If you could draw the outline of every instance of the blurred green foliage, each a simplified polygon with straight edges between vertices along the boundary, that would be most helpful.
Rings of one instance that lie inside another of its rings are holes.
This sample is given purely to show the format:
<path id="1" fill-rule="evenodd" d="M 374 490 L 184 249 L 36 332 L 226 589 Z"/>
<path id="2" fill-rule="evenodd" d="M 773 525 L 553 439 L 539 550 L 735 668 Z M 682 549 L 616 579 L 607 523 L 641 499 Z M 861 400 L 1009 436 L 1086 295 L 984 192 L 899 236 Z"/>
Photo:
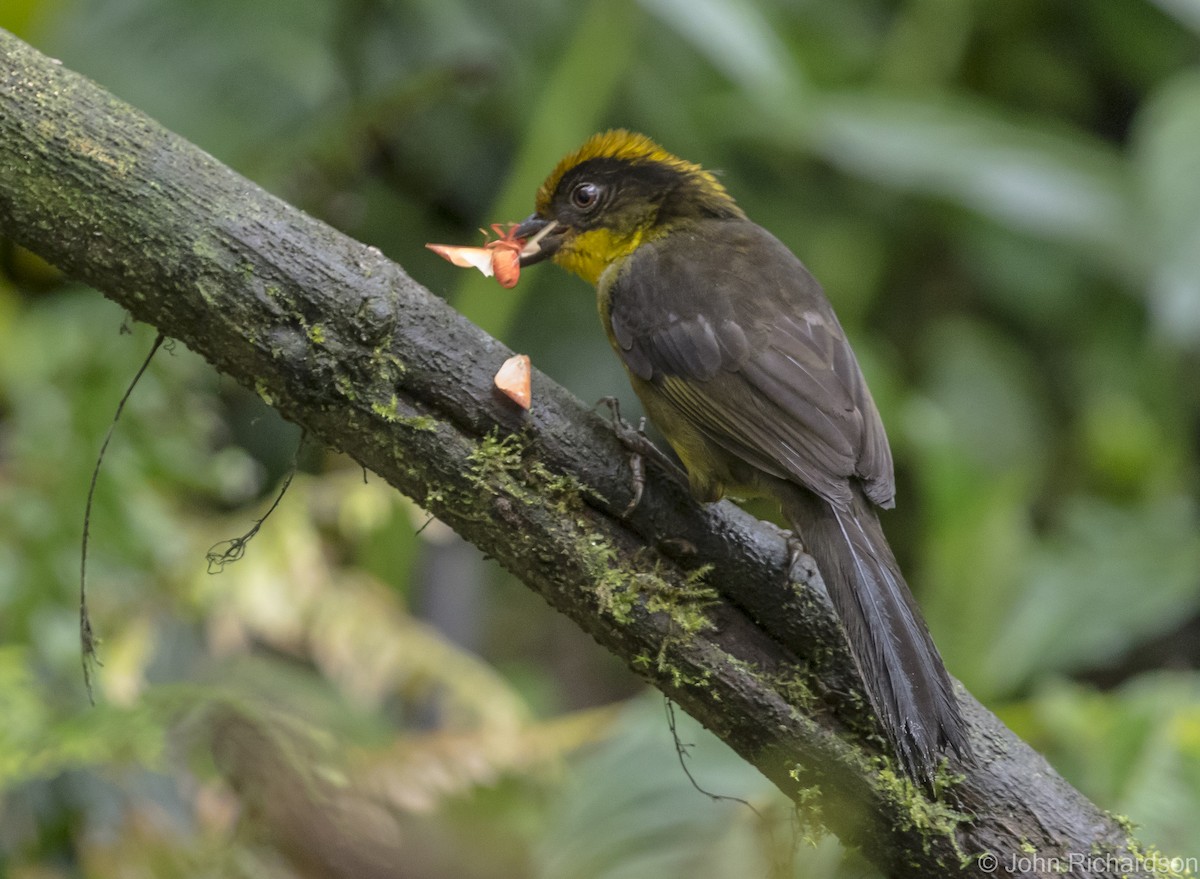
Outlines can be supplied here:
<path id="1" fill-rule="evenodd" d="M 598 328 L 590 291 L 549 267 L 531 271 L 509 292 L 453 269 L 423 249 L 425 241 L 472 242 L 480 225 L 523 218 L 543 173 L 590 132 L 615 124 L 645 131 L 679 154 L 716 168 L 750 214 L 789 243 L 823 281 L 855 342 L 894 443 L 900 506 L 885 521 L 952 671 L 1087 794 L 1144 827 L 1140 835 L 1170 853 L 1195 858 L 1200 817 L 1200 381 L 1200 7 L 1190 0 L 972 3 L 961 0 L 611 0 L 498 4 L 460 0 L 4 0 L 0 22 L 274 191 L 384 252 L 585 399 L 630 394 Z M 682 718 L 689 766 L 705 789 L 750 800 L 761 814 L 696 792 L 682 773 L 658 702 L 560 618 L 452 538 L 393 492 L 340 457 L 303 449 L 300 477 L 241 562 L 208 576 L 204 550 L 251 527 L 295 454 L 299 432 L 181 348 L 159 355 L 126 408 L 100 479 L 92 525 L 91 605 L 101 643 L 100 706 L 88 709 L 79 670 L 77 585 L 82 508 L 96 448 L 154 333 L 6 243 L 0 265 L 0 876 L 420 876 L 425 877 L 862 876 L 871 869 L 792 817 L 760 777 Z"/>

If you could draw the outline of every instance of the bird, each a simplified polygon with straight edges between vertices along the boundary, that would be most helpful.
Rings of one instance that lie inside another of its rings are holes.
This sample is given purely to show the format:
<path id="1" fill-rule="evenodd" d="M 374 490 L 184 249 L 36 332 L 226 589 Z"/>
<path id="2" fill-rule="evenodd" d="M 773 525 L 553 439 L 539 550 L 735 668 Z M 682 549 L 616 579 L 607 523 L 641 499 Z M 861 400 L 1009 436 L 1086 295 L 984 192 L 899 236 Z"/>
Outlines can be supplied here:
<path id="1" fill-rule="evenodd" d="M 818 281 L 784 243 L 750 219 L 712 172 L 672 154 L 645 135 L 619 129 L 596 134 L 558 163 L 536 192 L 535 211 L 516 228 L 522 268 L 548 259 L 595 286 L 600 320 L 646 413 L 683 462 L 692 496 L 704 503 L 725 496 L 775 498 L 801 544 L 817 563 L 874 713 L 905 773 L 928 783 L 949 750 L 962 759 L 970 752 L 967 728 L 949 675 L 882 530 L 877 511 L 895 506 L 894 464 L 883 423 L 847 337 Z"/>

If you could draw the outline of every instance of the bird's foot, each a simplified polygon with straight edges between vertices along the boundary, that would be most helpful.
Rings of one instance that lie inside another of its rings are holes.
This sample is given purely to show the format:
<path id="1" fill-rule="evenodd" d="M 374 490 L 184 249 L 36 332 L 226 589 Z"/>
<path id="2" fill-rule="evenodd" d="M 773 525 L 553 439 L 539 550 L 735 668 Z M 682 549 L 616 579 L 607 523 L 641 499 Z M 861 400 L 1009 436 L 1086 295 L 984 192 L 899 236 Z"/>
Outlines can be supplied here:
<path id="1" fill-rule="evenodd" d="M 634 428 L 621 417 L 618 398 L 609 396 L 601 399 L 596 405 L 604 404 L 610 409 L 612 428 L 617 437 L 630 453 L 631 483 L 632 499 L 621 515 L 623 519 L 631 515 L 641 502 L 646 482 L 645 469 L 645 459 L 650 457 L 684 485 L 688 484 L 687 476 L 674 461 L 653 443 L 645 433 L 645 418 L 641 419 L 638 427 Z"/>
<path id="2" fill-rule="evenodd" d="M 785 537 L 789 554 L 788 575 L 788 582 L 798 584 L 809 583 L 819 574 L 815 559 L 808 553 L 800 537 L 793 531 L 785 531 Z"/>

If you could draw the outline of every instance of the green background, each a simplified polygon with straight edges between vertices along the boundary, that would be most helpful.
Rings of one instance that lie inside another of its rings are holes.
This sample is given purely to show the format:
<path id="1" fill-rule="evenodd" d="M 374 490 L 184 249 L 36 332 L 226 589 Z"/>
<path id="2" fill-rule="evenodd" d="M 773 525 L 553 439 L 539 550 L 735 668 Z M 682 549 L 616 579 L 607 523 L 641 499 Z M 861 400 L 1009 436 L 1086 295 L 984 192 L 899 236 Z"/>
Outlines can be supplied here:
<path id="1" fill-rule="evenodd" d="M 759 0 L 516 0 L 506 3 L 427 0 L 3 0 L 0 24 L 123 98 L 270 190 L 373 246 L 587 401 L 615 393 L 635 404 L 597 323 L 592 291 L 550 266 L 528 271 L 512 292 L 440 261 L 424 242 L 475 243 L 480 226 L 528 215 L 536 186 L 562 153 L 610 125 L 643 130 L 674 152 L 715 169 L 749 214 L 789 244 L 822 281 L 852 337 L 889 431 L 898 469 L 899 504 L 884 521 L 952 672 L 1092 799 L 1141 826 L 1140 837 L 1174 856 L 1200 857 L 1200 512 L 1197 508 L 1200 393 L 1200 10 L 1198 0 Z M 690 768 L 706 790 L 747 798 L 760 813 L 695 792 L 678 765 L 660 698 L 466 545 L 347 459 L 298 443 L 298 430 L 180 346 L 158 355 L 119 424 L 98 484 L 90 561 L 91 608 L 101 639 L 97 707 L 86 706 L 77 637 L 79 541 L 90 470 L 117 402 L 155 334 L 28 254 L 0 241 L 0 876 L 587 877 L 866 876 L 872 868 L 790 812 L 763 779 L 682 717 Z M 239 563 L 209 574 L 207 547 L 245 532 L 264 511 L 294 456 L 300 475 Z"/>

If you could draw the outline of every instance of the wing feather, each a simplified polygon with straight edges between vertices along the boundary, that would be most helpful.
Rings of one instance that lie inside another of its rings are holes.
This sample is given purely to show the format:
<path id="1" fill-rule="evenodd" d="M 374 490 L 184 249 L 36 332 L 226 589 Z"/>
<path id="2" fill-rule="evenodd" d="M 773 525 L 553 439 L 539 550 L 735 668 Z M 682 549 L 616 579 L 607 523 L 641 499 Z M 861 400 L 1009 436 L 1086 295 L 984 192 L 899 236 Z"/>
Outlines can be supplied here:
<path id="1" fill-rule="evenodd" d="M 892 459 L 883 427 L 848 342 L 819 285 L 784 245 L 760 227 L 743 220 L 712 220 L 706 235 L 677 235 L 640 247 L 610 286 L 606 303 L 615 346 L 632 374 L 654 385 L 697 430 L 719 447 L 768 474 L 794 480 L 838 506 L 850 503 L 852 479 L 858 479 L 873 502 L 890 507 L 894 493 Z M 714 271 L 708 244 L 719 235 L 730 258 Z M 711 286 L 724 287 L 712 296 Z"/>

